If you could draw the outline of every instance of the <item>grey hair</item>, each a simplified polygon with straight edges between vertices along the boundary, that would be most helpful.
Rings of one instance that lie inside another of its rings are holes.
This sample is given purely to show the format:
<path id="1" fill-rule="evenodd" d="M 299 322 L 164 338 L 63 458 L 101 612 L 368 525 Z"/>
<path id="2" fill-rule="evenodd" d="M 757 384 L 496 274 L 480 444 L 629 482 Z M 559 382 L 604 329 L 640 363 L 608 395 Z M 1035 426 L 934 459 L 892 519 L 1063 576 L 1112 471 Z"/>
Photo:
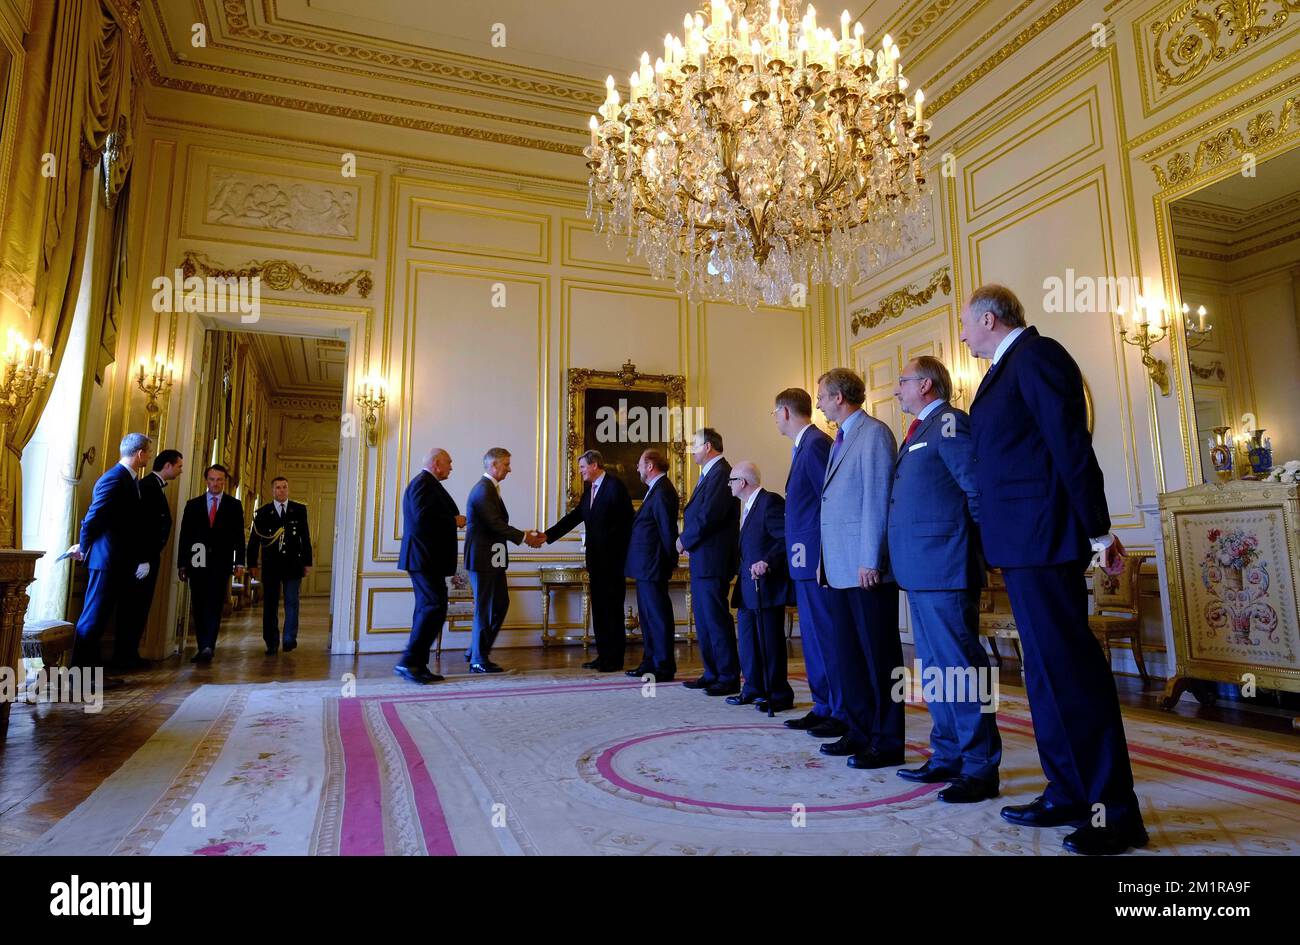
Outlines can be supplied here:
<path id="1" fill-rule="evenodd" d="M 950 375 L 945 365 L 938 359 L 928 355 L 923 355 L 914 359 L 917 375 L 931 381 L 933 391 L 941 401 L 950 401 L 952 394 L 952 383 Z"/>
<path id="2" fill-rule="evenodd" d="M 845 402 L 854 407 L 860 407 L 866 400 L 866 390 L 864 381 L 858 374 L 850 369 L 838 367 L 830 370 L 820 376 L 818 380 L 819 384 L 824 383 L 829 394 L 842 396 Z"/>
<path id="3" fill-rule="evenodd" d="M 512 455 L 508 450 L 500 447 L 495 447 L 488 450 L 483 457 L 484 468 L 488 469 L 495 461 L 509 457 Z"/>
<path id="4" fill-rule="evenodd" d="M 604 467 L 603 456 L 598 450 L 591 449 L 586 451 L 579 456 L 579 461 L 585 461 L 588 465 L 592 465 L 603 468 Z"/>
<path id="5" fill-rule="evenodd" d="M 152 449 L 152 439 L 145 434 L 132 432 L 126 435 L 121 441 L 119 451 L 121 457 L 126 457 L 131 456 L 143 449 Z"/>
<path id="6" fill-rule="evenodd" d="M 1024 327 L 1026 323 L 1023 306 L 1017 296 L 1007 287 L 997 284 L 987 284 L 974 290 L 970 297 L 968 304 L 973 314 L 980 314 L 990 311 L 1000 323 L 1011 328 Z"/>

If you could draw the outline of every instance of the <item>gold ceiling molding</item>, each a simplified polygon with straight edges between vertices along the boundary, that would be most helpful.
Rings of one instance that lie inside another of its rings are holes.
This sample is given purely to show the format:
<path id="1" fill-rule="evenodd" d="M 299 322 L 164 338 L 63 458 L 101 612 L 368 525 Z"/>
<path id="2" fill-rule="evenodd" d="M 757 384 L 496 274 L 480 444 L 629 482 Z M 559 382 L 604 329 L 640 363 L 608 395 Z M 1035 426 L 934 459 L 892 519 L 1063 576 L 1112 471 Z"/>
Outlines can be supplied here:
<path id="1" fill-rule="evenodd" d="M 317 294 L 336 296 L 345 295 L 354 285 L 360 297 L 367 299 L 374 286 L 371 270 L 362 269 L 343 274 L 349 278 L 333 281 L 319 278 L 311 267 L 284 260 L 252 261 L 237 269 L 226 268 L 214 263 L 202 253 L 186 250 L 180 269 L 185 279 L 200 274 L 205 277 L 223 279 L 260 278 L 267 287 L 276 291 L 299 290 Z"/>
<path id="2" fill-rule="evenodd" d="M 906 50 L 911 43 L 936 22 L 938 18 L 955 4 L 958 0 L 935 0 L 931 4 L 910 22 L 900 33 L 895 42 L 900 48 Z M 987 0 L 981 0 L 980 5 Z"/>
<path id="3" fill-rule="evenodd" d="M 1290 128 L 1299 97 L 1293 96 L 1286 100 L 1276 118 L 1272 111 L 1259 112 L 1248 121 L 1244 132 L 1234 127 L 1221 130 L 1201 140 L 1192 155 L 1185 151 L 1177 153 L 1162 167 L 1158 164 L 1151 165 L 1159 186 L 1164 191 L 1198 175 L 1202 171 L 1281 141 Z"/>
<path id="4" fill-rule="evenodd" d="M 1191 81 L 1201 75 L 1211 63 L 1225 61 L 1259 40 L 1285 27 L 1292 13 L 1300 13 L 1300 0 L 1187 0 L 1166 17 L 1151 24 L 1154 70 L 1162 91 Z"/>
<path id="5" fill-rule="evenodd" d="M 1219 262 L 1234 262 L 1279 246 L 1300 240 L 1300 231 L 1296 231 L 1259 244 L 1249 245 L 1245 248 L 1234 252 L 1221 253 L 1208 250 L 1178 247 L 1176 251 L 1179 256 L 1204 259 Z"/>
<path id="6" fill-rule="evenodd" d="M 1058 0 L 1055 4 L 1043 14 L 1021 30 L 992 56 L 963 78 L 955 83 L 938 96 L 928 112 L 932 115 L 1012 56 L 1016 52 L 1045 31 L 1053 24 L 1080 4 L 1083 0 Z"/>
<path id="7" fill-rule="evenodd" d="M 1170 206 L 1171 218 L 1176 221 L 1200 223 L 1211 228 L 1233 232 L 1253 228 L 1272 218 L 1292 214 L 1300 205 L 1300 193 L 1293 193 L 1281 197 L 1271 202 L 1246 210 L 1238 210 L 1191 198 L 1183 198 Z"/>
<path id="8" fill-rule="evenodd" d="M 884 297 L 875 307 L 870 309 L 864 308 L 852 313 L 850 327 L 853 334 L 857 335 L 860 329 L 870 329 L 891 318 L 895 318 L 903 314 L 907 309 L 928 304 L 938 290 L 946 295 L 952 292 L 951 269 L 946 265 L 932 274 L 929 283 L 925 289 L 918 289 L 910 285 L 897 290 Z"/>
<path id="9" fill-rule="evenodd" d="M 521 76 L 465 66 L 457 63 L 438 60 L 412 53 L 402 53 L 357 43 L 345 43 L 323 38 L 301 36 L 286 32 L 261 29 L 251 23 L 247 10 L 250 0 L 224 0 L 220 9 L 227 30 L 231 35 L 244 39 L 259 41 L 278 47 L 335 56 L 349 61 L 410 70 L 417 73 L 488 85 L 525 93 L 571 101 L 590 111 L 604 99 L 595 89 L 550 82 L 538 81 Z"/>
<path id="10" fill-rule="evenodd" d="M 978 49 L 988 40 L 1001 30 L 1037 0 L 1023 0 L 1020 4 L 1005 15 L 995 24 L 960 54 L 945 65 L 934 75 L 926 80 L 926 86 L 934 85 L 945 75 L 958 65 L 965 55 Z M 928 49 L 920 54 L 917 58 L 923 58 Z"/>

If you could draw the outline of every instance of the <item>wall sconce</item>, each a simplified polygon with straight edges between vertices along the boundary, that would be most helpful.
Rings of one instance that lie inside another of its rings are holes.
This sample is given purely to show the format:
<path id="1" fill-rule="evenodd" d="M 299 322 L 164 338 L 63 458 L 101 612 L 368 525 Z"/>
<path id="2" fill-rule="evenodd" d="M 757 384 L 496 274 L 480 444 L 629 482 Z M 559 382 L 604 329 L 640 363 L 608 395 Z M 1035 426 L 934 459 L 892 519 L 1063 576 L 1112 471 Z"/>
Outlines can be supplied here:
<path id="1" fill-rule="evenodd" d="M 1151 356 L 1150 349 L 1165 338 L 1168 333 L 1167 308 L 1151 304 L 1139 297 L 1134 308 L 1131 324 L 1126 328 L 1123 308 L 1116 311 L 1119 322 L 1119 334 L 1122 342 L 1136 346 L 1142 353 L 1142 362 L 1153 384 L 1157 386 L 1163 396 L 1169 396 L 1170 388 L 1166 363 Z M 1131 340 L 1127 333 L 1132 330 L 1134 336 Z"/>
<path id="2" fill-rule="evenodd" d="M 164 361 L 163 356 L 157 355 L 151 370 L 147 370 L 147 365 L 143 358 L 139 361 L 136 378 L 137 386 L 146 397 L 147 425 L 147 435 L 156 440 L 160 427 L 160 415 L 161 409 L 158 404 L 159 397 L 167 395 L 172 386 L 174 378 L 174 368 L 172 364 Z"/>
<path id="3" fill-rule="evenodd" d="M 382 410 L 386 402 L 385 385 L 381 379 L 367 378 L 359 382 L 355 402 L 364 410 L 363 420 L 367 428 L 367 438 L 368 446 L 378 446 L 378 429 Z"/>
<path id="4" fill-rule="evenodd" d="M 1198 306 L 1196 322 L 1191 318 L 1189 305 L 1185 303 L 1182 306 L 1186 336 L 1186 342 L 1189 349 L 1197 348 L 1208 340 L 1214 325 L 1207 323 L 1207 311 L 1204 305 Z"/>
<path id="5" fill-rule="evenodd" d="M 5 447 L 9 428 L 23 413 L 33 398 L 47 387 L 55 375 L 50 370 L 52 352 L 39 341 L 31 343 L 10 328 L 3 361 L 0 365 L 0 453 Z M 0 547 L 15 547 L 15 542 L 10 513 L 10 501 L 0 501 Z M 5 472 L 8 465 L 0 461 L 0 494 L 7 496 L 11 493 Z"/>

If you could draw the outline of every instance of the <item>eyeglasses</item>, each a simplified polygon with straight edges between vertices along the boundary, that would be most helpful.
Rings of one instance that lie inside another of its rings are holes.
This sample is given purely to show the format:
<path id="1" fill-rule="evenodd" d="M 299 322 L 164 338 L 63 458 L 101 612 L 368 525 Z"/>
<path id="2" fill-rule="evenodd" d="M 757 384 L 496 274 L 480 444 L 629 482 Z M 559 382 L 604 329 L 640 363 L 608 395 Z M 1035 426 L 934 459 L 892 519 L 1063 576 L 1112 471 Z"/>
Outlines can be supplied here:
<path id="1" fill-rule="evenodd" d="M 898 379 L 899 383 L 906 381 L 918 381 L 927 379 L 921 376 L 900 376 Z"/>
<path id="2" fill-rule="evenodd" d="M 743 477 L 731 477 L 728 479 L 728 483 L 741 482 L 743 483 L 748 481 Z"/>

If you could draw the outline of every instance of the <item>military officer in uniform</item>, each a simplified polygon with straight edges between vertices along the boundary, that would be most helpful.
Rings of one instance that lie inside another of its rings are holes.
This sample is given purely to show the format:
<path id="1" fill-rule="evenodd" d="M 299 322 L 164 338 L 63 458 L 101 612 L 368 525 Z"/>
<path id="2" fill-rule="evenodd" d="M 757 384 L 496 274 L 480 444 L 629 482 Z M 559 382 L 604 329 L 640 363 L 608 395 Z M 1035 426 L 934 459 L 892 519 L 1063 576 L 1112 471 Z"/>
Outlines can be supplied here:
<path id="1" fill-rule="evenodd" d="M 278 617 L 280 596 L 283 587 L 285 610 L 283 649 L 288 652 L 296 648 L 301 580 L 310 573 L 312 564 L 312 549 L 306 508 L 303 504 L 289 501 L 289 480 L 277 476 L 272 482 L 273 501 L 259 508 L 255 514 L 247 549 L 248 566 L 261 583 L 263 599 L 263 633 L 267 655 L 276 655 L 281 645 Z"/>

